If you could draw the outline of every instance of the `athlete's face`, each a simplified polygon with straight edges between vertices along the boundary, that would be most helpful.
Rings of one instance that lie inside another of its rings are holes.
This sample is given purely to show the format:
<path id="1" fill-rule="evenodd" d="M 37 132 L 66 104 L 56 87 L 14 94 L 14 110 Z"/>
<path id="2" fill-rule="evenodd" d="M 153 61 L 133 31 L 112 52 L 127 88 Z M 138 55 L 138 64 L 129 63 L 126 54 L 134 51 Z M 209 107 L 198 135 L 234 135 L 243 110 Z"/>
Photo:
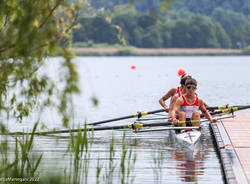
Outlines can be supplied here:
<path id="1" fill-rule="evenodd" d="M 190 84 L 186 86 L 187 92 L 190 93 L 195 93 L 195 92 L 197 88 L 195 85 L 191 84 Z"/>

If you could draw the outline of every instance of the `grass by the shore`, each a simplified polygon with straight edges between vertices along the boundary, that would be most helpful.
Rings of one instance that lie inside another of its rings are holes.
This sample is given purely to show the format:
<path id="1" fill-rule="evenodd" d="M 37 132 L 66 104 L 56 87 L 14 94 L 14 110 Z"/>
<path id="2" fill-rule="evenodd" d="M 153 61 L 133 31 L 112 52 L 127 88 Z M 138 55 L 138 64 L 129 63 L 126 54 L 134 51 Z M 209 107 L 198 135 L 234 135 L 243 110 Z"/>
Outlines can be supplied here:
<path id="1" fill-rule="evenodd" d="M 247 47 L 243 49 L 227 49 L 207 48 L 137 48 L 133 46 L 124 46 L 120 44 L 115 44 L 111 45 L 106 43 L 99 43 L 99 44 L 91 42 L 75 42 L 72 49 L 76 54 L 78 56 L 225 56 L 246 55 L 250 55 L 250 46 Z"/>

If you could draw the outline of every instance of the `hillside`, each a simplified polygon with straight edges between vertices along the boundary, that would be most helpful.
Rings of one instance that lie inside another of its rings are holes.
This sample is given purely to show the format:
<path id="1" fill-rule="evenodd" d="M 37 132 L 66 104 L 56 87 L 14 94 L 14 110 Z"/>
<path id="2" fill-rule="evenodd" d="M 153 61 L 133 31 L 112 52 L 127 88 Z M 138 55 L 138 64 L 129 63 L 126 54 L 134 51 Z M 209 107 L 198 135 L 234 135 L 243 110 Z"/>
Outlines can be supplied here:
<path id="1" fill-rule="evenodd" d="M 95 44 L 105 43 L 110 45 L 121 43 L 117 35 L 125 37 L 127 45 L 142 48 L 207 48 L 240 49 L 248 47 L 250 43 L 250 0 L 227 0 L 223 1 L 213 0 L 183 0 L 179 1 L 165 0 L 137 0 L 133 3 L 128 5 L 129 0 L 94 0 L 91 5 L 97 9 L 104 6 L 106 14 L 91 17 L 87 17 L 81 14 L 79 21 L 81 28 L 74 31 L 73 38 L 74 43 L 88 43 L 83 45 L 90 47 Z"/>
<path id="2" fill-rule="evenodd" d="M 168 6 L 168 9 L 177 11 L 180 10 L 185 10 L 189 11 L 193 13 L 198 13 L 206 15 L 211 15 L 213 11 L 217 8 L 223 8 L 221 9 L 231 10 L 235 12 L 244 14 L 245 15 L 250 15 L 250 0 L 225 0 L 221 1 L 215 0 L 133 0 L 135 1 L 129 0 L 96 0 L 92 1 L 92 6 L 96 8 L 98 8 L 105 7 L 103 8 L 108 9 L 112 10 L 115 6 L 131 2 L 133 2 L 135 6 L 137 11 L 144 13 L 148 12 L 151 10 L 157 11 L 159 13 L 162 5 L 164 7 Z"/>

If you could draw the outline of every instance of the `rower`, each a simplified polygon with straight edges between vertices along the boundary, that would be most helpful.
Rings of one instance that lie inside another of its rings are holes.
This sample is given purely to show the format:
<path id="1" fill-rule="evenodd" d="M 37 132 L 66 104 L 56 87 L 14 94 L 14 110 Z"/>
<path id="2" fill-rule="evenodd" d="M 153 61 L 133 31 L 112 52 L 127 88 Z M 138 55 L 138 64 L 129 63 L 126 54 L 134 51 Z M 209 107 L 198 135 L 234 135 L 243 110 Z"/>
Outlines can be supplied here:
<path id="1" fill-rule="evenodd" d="M 186 76 L 182 78 L 180 84 L 181 82 L 182 92 L 180 93 L 178 93 L 173 96 L 170 102 L 169 109 L 169 116 L 168 118 L 169 122 L 172 122 L 171 112 L 173 109 L 176 102 L 178 98 L 185 94 L 187 90 L 185 86 L 185 83 L 187 79 L 192 78 L 189 74 L 188 76 Z"/>
<path id="2" fill-rule="evenodd" d="M 171 115 L 174 108 L 174 106 L 178 98 L 186 93 L 187 90 L 185 84 L 186 80 L 192 78 L 189 74 L 188 76 L 182 78 L 181 82 L 182 86 L 183 89 L 181 94 L 179 93 L 175 94 L 172 98 L 169 106 L 169 112 L 168 110 L 169 115 L 169 119 L 168 117 L 169 122 L 173 122 L 171 121 L 173 120 Z M 207 107 L 208 106 L 203 100 L 205 107 Z M 198 96 L 196 92 L 195 94 Z"/>
<path id="3" fill-rule="evenodd" d="M 203 100 L 197 96 L 195 92 L 197 88 L 197 82 L 194 78 L 190 78 L 186 80 L 185 85 L 187 90 L 185 94 L 178 98 L 174 106 L 170 116 L 174 118 L 173 119 L 174 124 L 178 124 L 180 120 L 181 121 L 185 121 L 188 122 L 181 125 L 182 126 L 200 126 L 200 123 L 191 123 L 191 120 L 196 120 L 200 121 L 200 110 L 204 113 L 205 117 L 211 122 L 217 122 L 217 120 L 212 118 L 209 112 L 207 111 Z M 176 118 L 176 113 L 178 113 L 179 120 L 177 119 Z"/>
<path id="4" fill-rule="evenodd" d="M 169 112 L 169 108 L 166 104 L 165 101 L 171 97 L 170 105 L 173 98 L 177 93 L 178 96 L 176 97 L 180 97 L 185 91 L 185 82 L 187 78 L 192 77 L 186 74 L 185 74 L 181 76 L 181 78 L 180 82 L 181 86 L 179 86 L 176 88 L 171 88 L 159 101 L 160 105 L 164 108 L 166 112 Z"/>

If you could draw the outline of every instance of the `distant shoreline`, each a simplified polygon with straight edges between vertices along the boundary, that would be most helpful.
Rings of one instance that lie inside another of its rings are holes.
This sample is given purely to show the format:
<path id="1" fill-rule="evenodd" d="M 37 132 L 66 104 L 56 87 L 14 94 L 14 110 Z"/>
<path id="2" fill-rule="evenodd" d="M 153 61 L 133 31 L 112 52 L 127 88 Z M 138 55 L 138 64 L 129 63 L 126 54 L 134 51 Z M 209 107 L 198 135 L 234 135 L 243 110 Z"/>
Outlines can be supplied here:
<path id="1" fill-rule="evenodd" d="M 149 48 L 151 49 L 145 48 L 133 48 L 125 47 L 123 48 L 72 48 L 72 49 L 76 54 L 78 56 L 207 56 L 205 55 L 212 56 L 216 56 L 220 55 L 223 56 L 228 55 L 232 56 L 237 55 L 245 55 L 242 50 L 238 49 L 221 49 L 199 48 L 195 49 L 177 48 Z"/>

